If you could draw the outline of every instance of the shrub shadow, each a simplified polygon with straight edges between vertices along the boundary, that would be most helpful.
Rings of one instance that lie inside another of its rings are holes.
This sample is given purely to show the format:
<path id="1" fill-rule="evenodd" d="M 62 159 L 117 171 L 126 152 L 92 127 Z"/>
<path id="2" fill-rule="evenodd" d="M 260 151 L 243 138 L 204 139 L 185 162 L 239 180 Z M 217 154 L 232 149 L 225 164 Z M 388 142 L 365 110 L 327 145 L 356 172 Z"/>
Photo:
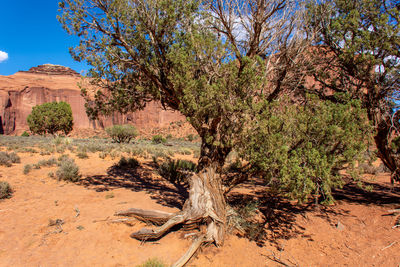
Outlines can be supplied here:
<path id="1" fill-rule="evenodd" d="M 152 199 L 156 200 L 156 202 L 162 205 L 182 209 L 185 200 L 188 196 L 188 191 L 185 185 L 173 184 L 161 178 L 153 175 L 151 164 L 143 164 L 139 167 L 134 169 L 130 168 L 120 168 L 118 165 L 114 165 L 109 168 L 106 175 L 95 175 L 86 177 L 80 180 L 80 184 L 86 187 L 100 192 L 120 188 L 125 188 L 136 192 L 143 191 L 150 194 Z"/>
<path id="2" fill-rule="evenodd" d="M 337 189 L 333 190 L 333 195 L 336 201 L 343 201 L 367 205 L 371 204 L 381 206 L 395 204 L 400 204 L 400 187 L 397 183 L 393 185 L 388 182 L 383 183 L 373 182 L 364 182 L 364 186 L 371 186 L 372 190 L 371 191 L 361 188 L 354 182 L 350 181 L 346 183 L 342 189 Z"/>

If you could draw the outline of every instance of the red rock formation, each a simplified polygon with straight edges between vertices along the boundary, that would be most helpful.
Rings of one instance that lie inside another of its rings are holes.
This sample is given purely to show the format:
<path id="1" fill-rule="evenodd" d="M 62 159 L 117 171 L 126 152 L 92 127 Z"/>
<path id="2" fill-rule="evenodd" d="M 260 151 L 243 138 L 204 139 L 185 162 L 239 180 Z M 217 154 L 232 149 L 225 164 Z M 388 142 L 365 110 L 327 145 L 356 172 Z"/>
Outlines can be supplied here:
<path id="1" fill-rule="evenodd" d="M 78 73 L 69 68 L 61 66 L 47 64 L 32 68 L 28 71 L 22 71 L 10 76 L 0 76 L 0 134 L 18 134 L 28 129 L 26 118 L 31 113 L 32 107 L 46 102 L 59 101 L 64 101 L 70 104 L 72 109 L 74 120 L 74 129 L 83 129 L 88 128 L 97 129 L 107 127 L 116 124 L 130 123 L 142 130 L 165 127 L 175 121 L 184 120 L 183 116 L 177 112 L 165 111 L 157 102 L 149 103 L 144 110 L 124 115 L 116 113 L 109 117 L 96 121 L 90 121 L 86 114 L 84 106 L 85 101 L 81 95 L 78 85 L 82 78 Z"/>

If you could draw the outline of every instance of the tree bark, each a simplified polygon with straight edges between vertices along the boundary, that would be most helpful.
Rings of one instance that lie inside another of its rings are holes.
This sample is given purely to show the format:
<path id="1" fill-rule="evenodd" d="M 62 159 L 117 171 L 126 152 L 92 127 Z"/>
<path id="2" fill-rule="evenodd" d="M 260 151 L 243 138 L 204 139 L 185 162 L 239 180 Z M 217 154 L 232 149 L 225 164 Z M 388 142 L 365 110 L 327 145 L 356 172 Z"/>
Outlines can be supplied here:
<path id="1" fill-rule="evenodd" d="M 223 244 L 226 231 L 226 227 L 227 205 L 225 200 L 223 187 L 220 175 L 217 171 L 218 164 L 213 164 L 202 169 L 198 174 L 194 174 L 190 177 L 189 182 L 190 187 L 189 192 L 189 197 L 185 203 L 182 211 L 173 214 L 169 213 L 154 211 L 148 211 L 137 209 L 132 209 L 116 213 L 116 215 L 131 216 L 146 222 L 151 222 L 158 225 L 162 222 L 166 222 L 162 225 L 151 229 L 145 228 L 131 234 L 131 237 L 142 241 L 159 239 L 165 234 L 174 226 L 179 224 L 188 225 L 197 225 L 201 232 L 187 252 L 184 255 L 174 266 L 183 266 L 193 255 L 203 243 L 215 243 L 218 247 Z M 205 226 L 200 229 L 201 224 Z"/>

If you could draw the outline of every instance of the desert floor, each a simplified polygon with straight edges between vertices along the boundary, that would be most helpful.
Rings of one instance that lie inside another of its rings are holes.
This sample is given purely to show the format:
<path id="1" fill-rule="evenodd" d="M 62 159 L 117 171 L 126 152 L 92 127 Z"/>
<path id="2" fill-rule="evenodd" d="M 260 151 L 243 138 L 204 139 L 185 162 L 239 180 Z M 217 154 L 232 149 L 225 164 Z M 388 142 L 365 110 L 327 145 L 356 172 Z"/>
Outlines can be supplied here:
<path id="1" fill-rule="evenodd" d="M 0 201 L 0 266 L 135 266 L 155 257 L 170 265 L 179 258 L 191 244 L 192 231 L 177 228 L 156 242 L 140 242 L 129 237 L 130 233 L 144 227 L 144 223 L 134 220 L 124 223 L 117 220 L 122 218 L 114 216 L 114 212 L 131 208 L 155 209 L 173 212 L 182 207 L 186 193 L 183 187 L 175 186 L 157 175 L 153 168 L 151 159 L 140 159 L 141 167 L 134 171 L 124 171 L 114 167 L 119 158 L 99 158 L 99 152 L 89 154 L 88 159 L 79 159 L 72 154 L 80 168 L 82 179 L 76 183 L 68 183 L 48 177 L 49 171 L 55 171 L 57 167 L 43 167 L 23 174 L 23 165 L 36 163 L 41 159 L 47 159 L 51 156 L 29 153 L 18 153 L 22 162 L 9 167 L 0 166 L 0 180 L 9 182 L 14 190 L 13 197 Z M 187 266 L 394 266 L 400 266 L 400 227 L 395 227 L 398 217 L 386 214 L 388 210 L 400 208 L 400 186 L 391 186 L 389 174 L 383 172 L 367 182 L 375 188 L 370 192 L 364 191 L 352 183 L 335 192 L 336 204 L 326 207 L 315 208 L 312 204 L 302 206 L 265 194 L 265 188 L 256 181 L 250 182 L 233 191 L 228 198 L 232 204 L 254 199 L 259 205 L 258 216 L 263 226 L 255 234 L 254 241 L 236 234 L 229 234 L 223 246 L 218 248 L 212 245 L 203 248 L 191 260 Z M 63 220 L 63 224 L 50 225 L 58 219 Z"/>

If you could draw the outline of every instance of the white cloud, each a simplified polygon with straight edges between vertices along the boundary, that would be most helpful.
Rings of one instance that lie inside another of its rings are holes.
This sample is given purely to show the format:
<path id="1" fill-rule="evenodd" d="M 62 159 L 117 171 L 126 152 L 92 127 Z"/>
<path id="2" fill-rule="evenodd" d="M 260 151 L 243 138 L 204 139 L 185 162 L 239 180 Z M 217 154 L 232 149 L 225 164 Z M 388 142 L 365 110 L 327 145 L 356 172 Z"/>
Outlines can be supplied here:
<path id="1" fill-rule="evenodd" d="M 0 63 L 8 59 L 8 54 L 6 52 L 0 51 Z"/>

